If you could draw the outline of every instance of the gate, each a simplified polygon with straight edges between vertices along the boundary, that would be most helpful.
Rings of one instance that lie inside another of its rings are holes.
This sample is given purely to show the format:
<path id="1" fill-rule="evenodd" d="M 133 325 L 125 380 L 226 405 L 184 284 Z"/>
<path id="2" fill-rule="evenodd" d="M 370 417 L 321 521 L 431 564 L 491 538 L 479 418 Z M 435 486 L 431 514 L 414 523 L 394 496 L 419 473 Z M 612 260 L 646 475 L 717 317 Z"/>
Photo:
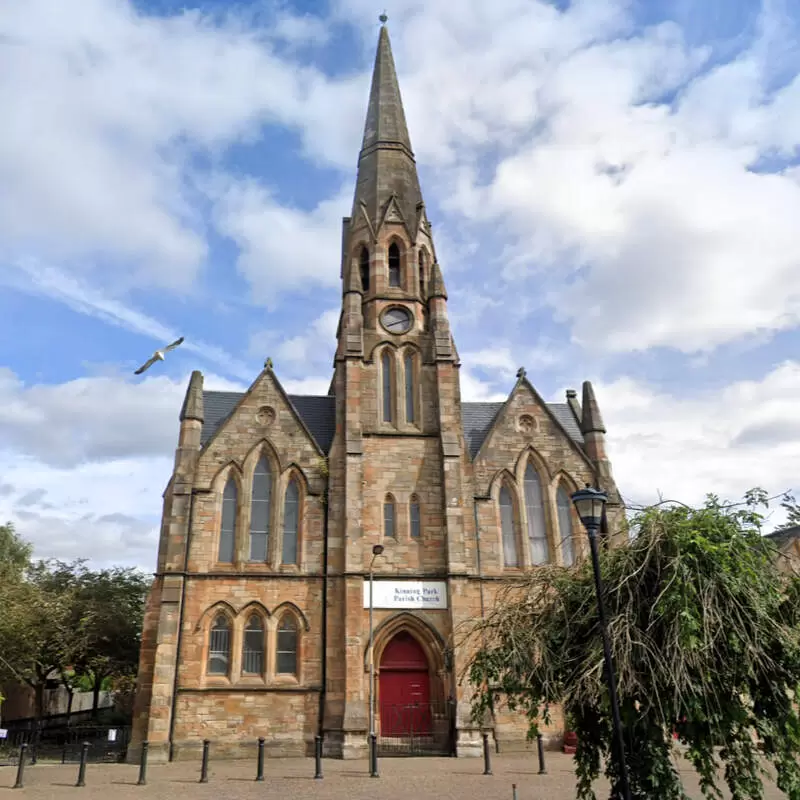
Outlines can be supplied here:
<path id="1" fill-rule="evenodd" d="M 380 732 L 377 739 L 378 755 L 382 757 L 399 756 L 451 756 L 455 754 L 455 703 L 451 699 L 440 703 L 380 704 L 380 724 L 378 728 Z"/>

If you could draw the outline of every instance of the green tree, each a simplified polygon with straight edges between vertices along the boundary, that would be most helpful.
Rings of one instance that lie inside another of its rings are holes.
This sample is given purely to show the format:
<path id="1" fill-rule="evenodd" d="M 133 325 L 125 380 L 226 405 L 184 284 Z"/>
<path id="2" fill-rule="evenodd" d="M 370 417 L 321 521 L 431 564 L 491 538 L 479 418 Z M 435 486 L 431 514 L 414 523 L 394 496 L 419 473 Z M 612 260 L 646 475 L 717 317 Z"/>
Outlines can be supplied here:
<path id="1" fill-rule="evenodd" d="M 686 798 L 673 758 L 672 732 L 688 747 L 686 755 L 699 774 L 704 796 L 720 798 L 719 766 L 734 800 L 757 800 L 763 797 L 761 760 L 756 738 L 776 770 L 778 786 L 793 800 L 800 800 L 800 721 L 794 701 L 800 682 L 800 578 L 778 570 L 774 545 L 760 535 L 765 492 L 754 489 L 740 506 L 724 505 L 712 495 L 701 508 L 661 505 L 643 510 L 631 520 L 638 535 L 630 543 L 600 552 L 609 631 L 617 675 L 631 792 L 634 798 Z M 532 734 L 548 715 L 548 706 L 560 703 L 578 737 L 576 768 L 578 798 L 585 800 L 596 798 L 592 787 L 605 760 L 605 773 L 616 789 L 619 780 L 612 755 L 612 730 L 592 570 L 587 558 L 574 569 L 540 568 L 501 598 L 491 616 L 472 629 L 476 653 L 469 666 L 469 678 L 477 689 L 473 712 L 480 719 L 496 697 L 528 714 Z"/>
<path id="2" fill-rule="evenodd" d="M 93 713 L 97 712 L 100 691 L 114 679 L 135 675 L 137 671 L 145 603 L 149 582 L 143 573 L 130 568 L 114 567 L 97 571 L 84 570 L 78 578 L 77 604 L 75 625 L 84 635 L 82 650 L 73 663 L 76 675 L 86 677 L 93 693 Z"/>
<path id="3" fill-rule="evenodd" d="M 781 506 L 787 513 L 787 518 L 784 524 L 775 529 L 777 530 L 783 530 L 795 527 L 800 526 L 800 507 L 795 498 L 791 493 L 786 493 L 782 499 Z"/>
<path id="4" fill-rule="evenodd" d="M 16 532 L 12 523 L 0 525 L 0 582 L 20 581 L 31 563 L 32 545 L 21 538 Z"/>

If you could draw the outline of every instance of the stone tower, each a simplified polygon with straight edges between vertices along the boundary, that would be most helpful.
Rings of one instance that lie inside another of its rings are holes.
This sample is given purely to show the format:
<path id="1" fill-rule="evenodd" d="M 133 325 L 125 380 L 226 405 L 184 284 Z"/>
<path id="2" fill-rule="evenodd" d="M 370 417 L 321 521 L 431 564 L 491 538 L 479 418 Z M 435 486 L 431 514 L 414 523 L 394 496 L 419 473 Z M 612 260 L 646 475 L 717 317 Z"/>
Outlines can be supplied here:
<path id="1" fill-rule="evenodd" d="M 331 385 L 327 396 L 290 395 L 283 389 L 270 360 L 245 393 L 204 391 L 202 374 L 193 373 L 181 413 L 175 471 L 166 488 L 157 571 L 147 604 L 130 758 L 147 739 L 153 759 L 194 755 L 208 737 L 216 756 L 246 754 L 263 735 L 269 754 L 308 754 L 321 734 L 327 756 L 350 758 L 366 756 L 369 726 L 370 652 L 375 666 L 375 725 L 381 751 L 479 755 L 479 724 L 470 717 L 470 687 L 458 679 L 470 656 L 459 635 L 489 611 L 503 587 L 544 562 L 572 566 L 586 553 L 569 494 L 589 482 L 610 492 L 606 528 L 616 533 L 623 512 L 605 447 L 605 428 L 591 383 L 583 386 L 583 408 L 571 389 L 564 403 L 545 403 L 521 369 L 505 403 L 461 402 L 458 355 L 449 325 L 445 285 L 425 209 L 386 26 L 379 35 L 352 209 L 342 226 L 342 302 Z M 526 747 L 527 722 L 500 705 L 486 721 L 505 748 Z M 557 738 L 562 728 L 556 713 L 546 735 Z"/>

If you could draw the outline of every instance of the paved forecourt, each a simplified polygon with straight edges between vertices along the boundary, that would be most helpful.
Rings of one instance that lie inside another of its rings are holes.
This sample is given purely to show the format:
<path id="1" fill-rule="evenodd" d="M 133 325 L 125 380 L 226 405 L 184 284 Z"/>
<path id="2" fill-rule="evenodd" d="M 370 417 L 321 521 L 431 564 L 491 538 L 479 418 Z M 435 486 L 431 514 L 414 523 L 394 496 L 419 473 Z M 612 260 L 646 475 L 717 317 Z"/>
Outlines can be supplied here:
<path id="1" fill-rule="evenodd" d="M 152 764 L 147 769 L 147 786 L 137 786 L 138 767 L 134 765 L 87 764 L 84 787 L 75 788 L 79 765 L 41 764 L 25 766 L 24 789 L 12 790 L 16 775 L 16 767 L 0 767 L 0 796 L 50 800 L 63 797 L 72 800 L 93 800 L 113 796 L 114 800 L 182 800 L 216 800 L 221 797 L 230 800 L 310 798 L 317 800 L 441 800 L 513 800 L 512 784 L 516 784 L 518 800 L 575 800 L 573 758 L 557 752 L 547 752 L 547 775 L 539 775 L 537 757 L 531 753 L 492 755 L 492 776 L 483 776 L 484 759 L 402 758 L 380 760 L 380 778 L 369 778 L 367 761 L 324 760 L 322 780 L 314 780 L 314 759 L 266 759 L 263 782 L 255 782 L 256 760 L 210 762 L 208 784 L 199 784 L 200 761 Z M 684 764 L 685 784 L 691 797 L 700 800 L 701 796 L 690 767 Z M 770 784 L 765 791 L 765 800 L 777 800 L 786 796 Z M 596 787 L 600 798 L 608 791 L 606 781 L 599 781 Z"/>

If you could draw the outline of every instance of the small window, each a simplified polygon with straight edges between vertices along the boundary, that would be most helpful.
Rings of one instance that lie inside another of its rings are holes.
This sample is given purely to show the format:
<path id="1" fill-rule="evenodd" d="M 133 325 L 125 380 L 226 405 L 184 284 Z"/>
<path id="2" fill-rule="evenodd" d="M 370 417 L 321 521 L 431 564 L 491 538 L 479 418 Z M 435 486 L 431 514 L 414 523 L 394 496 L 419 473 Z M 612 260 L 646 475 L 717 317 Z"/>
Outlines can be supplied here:
<path id="1" fill-rule="evenodd" d="M 395 506 L 394 499 L 388 495 L 384 503 L 384 536 L 394 538 L 396 533 Z"/>
<path id="2" fill-rule="evenodd" d="M 277 633 L 276 674 L 284 674 L 297 675 L 298 628 L 295 621 L 291 614 L 286 614 L 281 621 Z"/>
<path id="3" fill-rule="evenodd" d="M 253 476 L 250 533 L 250 561 L 267 562 L 270 522 L 272 477 L 271 470 L 268 460 L 262 456 L 257 465 Z"/>
<path id="4" fill-rule="evenodd" d="M 230 477 L 225 486 L 223 494 L 221 523 L 218 552 L 218 562 L 232 563 L 234 559 L 235 529 L 238 497 L 238 490 L 234 478 Z"/>
<path id="5" fill-rule="evenodd" d="M 557 503 L 559 527 L 561 542 L 562 561 L 565 566 L 569 566 L 573 565 L 575 558 L 571 509 L 572 505 L 570 498 L 563 486 L 560 486 L 557 493 Z"/>
<path id="6" fill-rule="evenodd" d="M 513 498 L 507 485 L 503 485 L 500 491 L 499 499 L 504 563 L 505 567 L 515 567 L 519 566 L 516 541 L 516 528 Z"/>
<path id="7" fill-rule="evenodd" d="M 264 671 L 264 627 L 260 616 L 253 614 L 248 620 L 244 633 L 242 660 L 242 672 L 246 674 L 254 674 L 261 675 Z"/>
<path id="8" fill-rule="evenodd" d="M 229 670 L 231 633 L 230 622 L 224 614 L 218 614 L 215 619 L 210 632 L 209 640 L 208 673 L 216 675 L 227 675 Z"/>
<path id="9" fill-rule="evenodd" d="M 370 285 L 370 263 L 369 253 L 366 247 L 362 247 L 359 258 L 359 264 L 362 290 L 365 292 L 369 291 Z"/>
<path id="10" fill-rule="evenodd" d="M 421 528 L 420 507 L 419 498 L 414 494 L 411 499 L 409 511 L 410 523 L 410 534 L 411 538 L 417 539 L 421 538 Z"/>
<path id="11" fill-rule="evenodd" d="M 400 251 L 398 246 L 396 243 L 392 243 L 389 248 L 388 254 L 389 272 L 389 287 L 401 287 L 400 270 Z"/>
<path id="12" fill-rule="evenodd" d="M 407 423 L 415 423 L 416 419 L 415 410 L 415 391 L 414 358 L 413 353 L 406 353 L 404 360 L 405 394 L 405 410 Z"/>
<path id="13" fill-rule="evenodd" d="M 382 382 L 382 414 L 384 422 L 392 422 L 393 416 L 392 387 L 393 389 L 392 372 L 392 358 L 388 350 L 384 350 L 381 360 Z"/>
<path id="14" fill-rule="evenodd" d="M 297 480 L 293 477 L 288 484 L 285 495 L 282 558 L 282 564 L 297 564 L 298 558 L 299 499 L 299 492 Z"/>

